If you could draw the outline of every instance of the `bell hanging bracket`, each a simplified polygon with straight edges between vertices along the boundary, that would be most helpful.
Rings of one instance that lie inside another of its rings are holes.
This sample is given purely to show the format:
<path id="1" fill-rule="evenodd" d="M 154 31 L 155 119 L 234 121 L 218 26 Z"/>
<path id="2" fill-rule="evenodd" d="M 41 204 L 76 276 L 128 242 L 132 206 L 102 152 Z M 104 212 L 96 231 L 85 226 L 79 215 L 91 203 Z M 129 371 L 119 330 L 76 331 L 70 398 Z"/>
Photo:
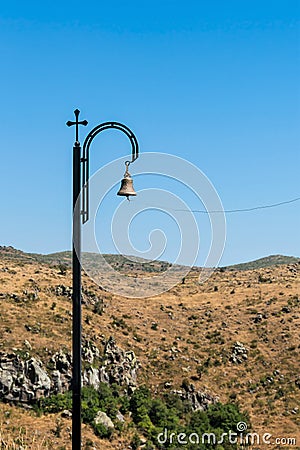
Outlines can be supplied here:
<path id="1" fill-rule="evenodd" d="M 118 195 L 127 195 L 127 199 L 129 195 L 136 195 L 132 185 L 132 179 L 128 171 L 128 166 L 132 163 L 138 158 L 139 154 L 139 148 L 137 139 L 132 131 L 126 126 L 118 122 L 105 122 L 95 127 L 95 128 L 90 131 L 85 140 L 83 144 L 83 156 L 81 160 L 82 164 L 82 207 L 81 211 L 82 217 L 82 224 L 86 223 L 89 219 L 89 150 L 91 143 L 96 136 L 101 132 L 108 129 L 116 129 L 122 131 L 129 139 L 131 143 L 132 149 L 132 157 L 131 161 L 126 161 L 125 164 L 128 163 L 126 166 L 126 170 L 122 181 L 126 179 L 128 184 L 127 188 L 126 192 L 130 192 L 128 194 L 124 194 L 120 193 L 121 189 L 119 190 Z M 129 178 L 131 181 L 131 189 L 129 191 L 130 185 Z M 126 177 L 126 172 L 129 176 Z"/>

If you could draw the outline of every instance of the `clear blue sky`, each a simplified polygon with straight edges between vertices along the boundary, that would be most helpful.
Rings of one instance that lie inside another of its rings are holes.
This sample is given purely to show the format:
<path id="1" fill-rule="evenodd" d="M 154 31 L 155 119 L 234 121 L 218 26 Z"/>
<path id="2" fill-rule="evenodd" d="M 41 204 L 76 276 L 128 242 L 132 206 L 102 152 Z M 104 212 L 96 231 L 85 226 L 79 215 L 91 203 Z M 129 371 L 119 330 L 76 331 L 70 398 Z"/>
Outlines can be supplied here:
<path id="1" fill-rule="evenodd" d="M 121 121 L 134 130 L 140 142 L 141 152 L 165 152 L 184 158 L 199 167 L 213 183 L 226 210 L 280 202 L 300 196 L 299 177 L 300 66 L 299 61 L 299 1 L 288 0 L 136 1 L 22 1 L 9 0 L 1 5 L 0 21 L 1 81 L 1 173 L 2 209 L 0 245 L 12 245 L 25 251 L 45 253 L 69 249 L 71 244 L 71 172 L 73 131 L 65 126 L 65 121 L 73 119 L 73 110 L 78 107 L 89 122 L 88 129 L 101 122 L 109 120 Z M 227 216 L 227 240 L 222 264 L 230 264 L 279 253 L 300 256 L 300 202 L 278 208 Z M 110 133 L 98 139 L 92 158 L 92 171 L 129 151 L 128 144 L 122 136 Z M 139 221 L 139 229 L 147 228 L 152 221 L 159 228 L 159 217 L 148 212 Z M 108 204 L 103 204 L 103 236 L 109 236 Z M 144 187 L 160 186 L 158 181 L 148 176 L 140 184 Z M 136 244 L 142 246 L 146 235 L 141 232 Z M 108 239 L 103 251 L 114 252 Z M 190 208 L 203 208 L 191 199 Z M 203 217 L 197 216 L 200 228 Z M 169 184 L 162 180 L 161 188 Z M 135 186 L 139 189 L 138 177 Z"/>

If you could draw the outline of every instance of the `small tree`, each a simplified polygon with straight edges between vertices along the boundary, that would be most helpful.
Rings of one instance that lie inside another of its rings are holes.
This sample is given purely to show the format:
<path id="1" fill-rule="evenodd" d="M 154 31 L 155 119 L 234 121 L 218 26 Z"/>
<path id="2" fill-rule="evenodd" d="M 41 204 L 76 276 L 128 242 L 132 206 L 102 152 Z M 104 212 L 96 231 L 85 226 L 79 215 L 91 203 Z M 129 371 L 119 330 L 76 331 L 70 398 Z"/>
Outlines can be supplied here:
<path id="1" fill-rule="evenodd" d="M 68 266 L 67 265 L 67 264 L 60 262 L 59 261 L 58 267 L 60 276 L 61 275 L 66 275 Z"/>

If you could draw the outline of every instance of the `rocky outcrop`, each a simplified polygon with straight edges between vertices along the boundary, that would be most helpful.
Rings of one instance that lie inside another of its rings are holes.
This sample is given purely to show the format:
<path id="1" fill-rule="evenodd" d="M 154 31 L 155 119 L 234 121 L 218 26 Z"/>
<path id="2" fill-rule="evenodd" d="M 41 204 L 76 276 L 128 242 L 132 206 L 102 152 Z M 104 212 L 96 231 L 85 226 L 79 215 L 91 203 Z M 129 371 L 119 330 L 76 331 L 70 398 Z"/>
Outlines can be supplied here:
<path id="1" fill-rule="evenodd" d="M 232 348 L 232 352 L 228 360 L 236 364 L 240 364 L 244 362 L 248 359 L 248 351 L 246 347 L 242 343 L 237 341 L 238 342 L 235 342 Z"/>
<path id="2" fill-rule="evenodd" d="M 118 347 L 113 337 L 110 337 L 106 343 L 104 353 L 104 360 L 99 372 L 100 376 L 100 381 L 105 382 L 110 384 L 115 383 L 121 386 L 126 386 L 130 394 L 137 386 L 137 372 L 139 364 L 133 351 L 125 351 Z"/>
<path id="3" fill-rule="evenodd" d="M 94 364 L 96 362 L 95 361 L 99 360 L 100 356 L 100 352 L 96 345 L 92 342 L 88 340 L 85 340 L 82 347 L 82 359 L 90 364 Z"/>
<path id="4" fill-rule="evenodd" d="M 70 389 L 71 385 L 72 377 L 72 368 L 71 355 L 60 350 L 60 351 L 56 353 L 51 357 L 50 362 L 48 366 L 51 372 L 52 386 L 52 392 L 56 394 L 57 393 L 62 393 Z"/>
<path id="5" fill-rule="evenodd" d="M 38 399 L 43 396 L 65 392 L 71 388 L 72 378 L 72 360 L 70 354 L 61 350 L 53 355 L 45 366 L 38 358 L 30 357 L 28 352 L 20 356 L 16 353 L 0 353 L 0 398 L 10 401 L 29 403 Z M 101 381 L 110 384 L 115 383 L 121 386 L 130 394 L 137 386 L 137 370 L 139 365 L 133 351 L 125 351 L 116 345 L 115 341 L 111 336 L 105 344 L 104 353 L 102 357 L 98 348 L 92 342 L 86 341 L 83 343 L 82 354 L 85 368 L 82 375 L 82 381 L 84 385 L 90 385 L 98 389 Z"/>
<path id="6" fill-rule="evenodd" d="M 70 298 L 72 297 L 72 288 L 68 286 L 63 285 L 61 284 L 62 285 L 58 285 L 54 288 L 54 292 L 56 296 L 62 296 Z"/>
<path id="7" fill-rule="evenodd" d="M 41 361 L 33 357 L 28 359 L 23 360 L 20 356 L 14 353 L 8 354 L 0 353 L 0 397 L 1 397 L 7 400 L 28 403 L 43 396 L 48 396 L 51 390 L 51 380 L 46 371 Z"/>
<path id="8" fill-rule="evenodd" d="M 183 390 L 174 390 L 173 393 L 179 396 L 181 400 L 188 402 L 188 403 L 193 411 L 199 411 L 197 410 L 203 411 L 207 410 L 210 405 L 219 402 L 219 397 L 213 395 L 201 390 L 197 390 L 193 384 L 184 385 Z"/>
<path id="9" fill-rule="evenodd" d="M 83 383 L 84 385 L 88 385 L 94 387 L 97 391 L 98 389 L 100 384 L 99 369 L 94 368 L 92 367 L 88 367 L 90 368 L 85 369 L 83 373 Z"/>

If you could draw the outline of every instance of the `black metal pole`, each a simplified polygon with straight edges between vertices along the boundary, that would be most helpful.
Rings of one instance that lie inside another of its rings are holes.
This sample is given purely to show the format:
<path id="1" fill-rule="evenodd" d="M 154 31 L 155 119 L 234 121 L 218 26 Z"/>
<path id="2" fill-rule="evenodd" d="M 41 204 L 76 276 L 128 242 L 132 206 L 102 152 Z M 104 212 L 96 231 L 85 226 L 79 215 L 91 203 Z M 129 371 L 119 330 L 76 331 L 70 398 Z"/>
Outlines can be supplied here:
<path id="1" fill-rule="evenodd" d="M 137 159 L 139 152 L 137 139 L 130 129 L 124 125 L 118 122 L 105 122 L 95 127 L 87 136 L 83 145 L 83 158 L 81 158 L 81 147 L 79 141 L 78 125 L 86 126 L 89 123 L 85 120 L 79 122 L 79 116 L 80 112 L 77 108 L 74 112 L 76 121 L 67 121 L 66 126 L 76 126 L 75 143 L 73 149 L 73 231 L 72 254 L 73 286 L 73 292 L 72 296 L 73 306 L 73 334 L 72 345 L 73 361 L 72 384 L 72 450 L 81 450 L 81 359 L 82 355 L 81 346 L 81 213 L 84 224 L 88 219 L 88 189 L 89 169 L 88 159 L 90 145 L 95 136 L 105 129 L 114 128 L 124 132 L 130 140 L 132 147 L 132 163 Z M 81 188 L 81 163 L 83 163 L 83 203 L 79 199 Z"/>
<path id="2" fill-rule="evenodd" d="M 80 172 L 81 152 L 81 148 L 79 143 L 76 139 L 73 149 L 73 236 L 72 257 L 73 279 L 73 339 L 72 343 L 73 359 L 72 400 L 72 450 L 81 450 L 81 228 L 80 201 L 77 202 L 80 194 L 81 182 Z"/>

